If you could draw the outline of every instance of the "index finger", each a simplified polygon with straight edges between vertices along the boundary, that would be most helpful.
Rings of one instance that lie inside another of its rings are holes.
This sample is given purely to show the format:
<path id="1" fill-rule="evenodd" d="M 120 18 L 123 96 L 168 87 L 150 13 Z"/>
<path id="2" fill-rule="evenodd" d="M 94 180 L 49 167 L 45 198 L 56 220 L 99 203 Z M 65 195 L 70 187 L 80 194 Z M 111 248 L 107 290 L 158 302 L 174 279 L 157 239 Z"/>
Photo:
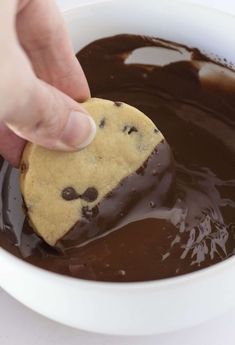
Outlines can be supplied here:
<path id="1" fill-rule="evenodd" d="M 60 12 L 53 0 L 48 1 L 34 0 L 20 0 L 18 4 L 16 26 L 19 39 L 31 62 L 37 76 L 41 79 L 54 86 L 74 99 L 81 101 L 87 99 L 90 95 L 89 87 L 83 71 L 74 54 L 72 46 L 64 21 Z"/>

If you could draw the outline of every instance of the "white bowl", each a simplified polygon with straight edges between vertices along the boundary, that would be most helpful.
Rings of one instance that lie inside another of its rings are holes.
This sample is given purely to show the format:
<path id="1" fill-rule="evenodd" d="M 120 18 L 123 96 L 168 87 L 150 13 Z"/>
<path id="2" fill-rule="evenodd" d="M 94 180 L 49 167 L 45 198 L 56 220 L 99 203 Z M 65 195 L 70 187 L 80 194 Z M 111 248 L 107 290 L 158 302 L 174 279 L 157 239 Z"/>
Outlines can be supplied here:
<path id="1" fill-rule="evenodd" d="M 195 325 L 226 311 L 235 305 L 235 257 L 206 269 L 182 276 L 158 281 L 135 283 L 107 283 L 87 281 L 54 274 L 33 266 L 15 257 L 4 250 L 0 248 L 0 286 L 21 302 L 43 315 L 67 325 L 86 330 L 110 334 L 131 335 L 151 334 L 171 331 Z M 218 11 L 188 4 L 182 1 L 130 0 L 113 0 L 86 4 L 64 14 L 73 42 L 75 51 L 95 39 L 106 36 L 121 33 L 137 33 L 157 36 L 167 39 L 178 41 L 188 45 L 195 46 L 205 51 L 227 59 L 228 61 L 235 62 L 235 18 Z"/>

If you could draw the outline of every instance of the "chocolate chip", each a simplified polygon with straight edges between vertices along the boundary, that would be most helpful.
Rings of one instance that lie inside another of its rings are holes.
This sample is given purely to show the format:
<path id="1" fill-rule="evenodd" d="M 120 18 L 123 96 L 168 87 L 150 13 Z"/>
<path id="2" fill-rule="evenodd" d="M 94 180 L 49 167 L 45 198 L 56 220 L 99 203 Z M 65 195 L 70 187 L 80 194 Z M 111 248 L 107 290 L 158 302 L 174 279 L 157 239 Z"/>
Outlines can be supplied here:
<path id="1" fill-rule="evenodd" d="M 62 198 L 67 201 L 74 200 L 80 198 L 88 202 L 91 202 L 97 199 L 98 195 L 98 191 L 93 187 L 91 187 L 87 188 L 83 194 L 78 194 L 76 191 L 73 187 L 67 187 L 65 188 L 64 188 L 61 194 Z"/>
<path id="2" fill-rule="evenodd" d="M 98 196 L 98 192 L 96 188 L 92 187 L 88 187 L 90 188 L 87 188 L 85 192 L 80 196 L 81 198 L 82 199 L 88 202 L 92 202 L 96 200 Z"/>
<path id="3" fill-rule="evenodd" d="M 112 198 L 113 196 L 113 192 L 111 191 L 106 194 L 106 198 Z"/>
<path id="4" fill-rule="evenodd" d="M 159 130 L 156 128 L 154 128 L 154 133 L 159 133 Z"/>
<path id="5" fill-rule="evenodd" d="M 82 208 L 82 212 L 83 216 L 87 218 L 87 219 L 91 219 L 92 217 L 92 209 L 91 209 L 87 206 L 86 206 Z"/>
<path id="6" fill-rule="evenodd" d="M 126 131 L 129 136 L 132 132 L 138 132 L 138 129 L 136 127 L 128 125 L 125 125 L 123 129 L 124 134 Z"/>
<path id="7" fill-rule="evenodd" d="M 28 168 L 27 164 L 24 162 L 22 162 L 20 166 L 20 171 L 22 174 L 26 172 Z"/>
<path id="8" fill-rule="evenodd" d="M 99 211 L 97 206 L 92 208 L 87 207 L 89 206 L 85 206 L 82 208 L 82 212 L 83 216 L 84 217 L 90 221 L 98 215 Z"/>
<path id="9" fill-rule="evenodd" d="M 100 128 L 104 128 L 106 123 L 106 121 L 104 117 L 100 122 L 99 127 Z"/>
<path id="10" fill-rule="evenodd" d="M 25 214 L 27 214 L 28 208 L 22 195 L 22 208 Z"/>
<path id="11" fill-rule="evenodd" d="M 115 100 L 114 105 L 118 107 L 122 106 L 123 103 L 118 101 L 116 101 Z"/>
<path id="12" fill-rule="evenodd" d="M 73 187 L 67 187 L 65 188 L 64 188 L 61 194 L 62 198 L 67 201 L 74 200 L 80 198 L 80 196 Z"/>

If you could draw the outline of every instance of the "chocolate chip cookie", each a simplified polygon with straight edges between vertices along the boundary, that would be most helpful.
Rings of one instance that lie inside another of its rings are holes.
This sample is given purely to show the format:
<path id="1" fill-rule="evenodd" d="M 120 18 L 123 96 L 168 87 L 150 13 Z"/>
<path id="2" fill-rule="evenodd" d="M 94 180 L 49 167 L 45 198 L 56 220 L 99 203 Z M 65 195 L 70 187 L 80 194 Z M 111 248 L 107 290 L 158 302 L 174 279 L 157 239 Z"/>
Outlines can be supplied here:
<path id="1" fill-rule="evenodd" d="M 30 143 L 26 145 L 21 162 L 21 189 L 30 222 L 35 231 L 50 245 L 54 246 L 83 216 L 84 208 L 92 209 L 100 203 L 121 181 L 141 167 L 158 145 L 163 141 L 164 137 L 149 118 L 137 109 L 121 102 L 115 102 L 94 98 L 86 101 L 83 105 L 93 118 L 97 127 L 97 133 L 93 142 L 81 151 L 73 152 L 62 152 L 52 151 Z"/>

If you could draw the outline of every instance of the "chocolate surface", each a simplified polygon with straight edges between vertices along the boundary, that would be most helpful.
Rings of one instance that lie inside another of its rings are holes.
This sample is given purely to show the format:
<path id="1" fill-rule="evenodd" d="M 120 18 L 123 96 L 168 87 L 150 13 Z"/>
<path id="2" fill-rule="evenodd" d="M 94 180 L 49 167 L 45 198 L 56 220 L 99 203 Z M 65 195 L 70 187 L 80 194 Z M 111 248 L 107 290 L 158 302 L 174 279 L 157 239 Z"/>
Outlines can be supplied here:
<path id="1" fill-rule="evenodd" d="M 152 119 L 165 136 L 173 151 L 176 169 L 176 189 L 172 188 L 170 194 L 166 196 L 166 187 L 159 191 L 156 186 L 166 186 L 170 171 L 161 171 L 161 167 L 154 167 L 154 154 L 133 178 L 127 179 L 94 210 L 87 208 L 83 210 L 85 220 L 83 226 L 73 229 L 58 245 L 57 249 L 50 248 L 31 229 L 21 209 L 22 202 L 18 185 L 18 172 L 2 160 L 0 164 L 1 207 L 0 228 L 0 245 L 14 254 L 34 264 L 56 272 L 86 279 L 109 281 L 136 281 L 158 279 L 188 273 L 219 262 L 234 254 L 235 250 L 235 83 L 235 73 L 219 64 L 214 63 L 195 49 L 191 49 L 177 44 L 143 36 L 122 35 L 95 41 L 77 54 L 90 84 L 92 96 L 106 98 L 115 101 L 116 106 L 121 106 L 122 101 L 134 106 L 142 111 Z M 144 54 L 154 56 L 154 61 L 145 65 L 137 52 L 139 48 L 163 51 L 173 60 L 164 64 L 157 55 L 145 50 Z M 128 196 L 137 193 L 137 204 L 128 202 Z M 135 136 L 135 129 L 125 128 L 125 132 Z M 164 158 L 164 145 L 158 151 Z M 108 222 L 109 214 L 117 216 L 112 218 L 112 223 Z M 85 196 L 90 198 L 94 193 L 89 191 Z M 124 195 L 126 199 L 124 204 L 120 203 Z M 105 126 L 104 118 L 99 127 Z M 145 193 L 141 194 L 141 188 L 145 188 Z M 175 52 L 177 59 L 171 58 Z M 147 193 L 145 182 L 149 187 Z"/>

